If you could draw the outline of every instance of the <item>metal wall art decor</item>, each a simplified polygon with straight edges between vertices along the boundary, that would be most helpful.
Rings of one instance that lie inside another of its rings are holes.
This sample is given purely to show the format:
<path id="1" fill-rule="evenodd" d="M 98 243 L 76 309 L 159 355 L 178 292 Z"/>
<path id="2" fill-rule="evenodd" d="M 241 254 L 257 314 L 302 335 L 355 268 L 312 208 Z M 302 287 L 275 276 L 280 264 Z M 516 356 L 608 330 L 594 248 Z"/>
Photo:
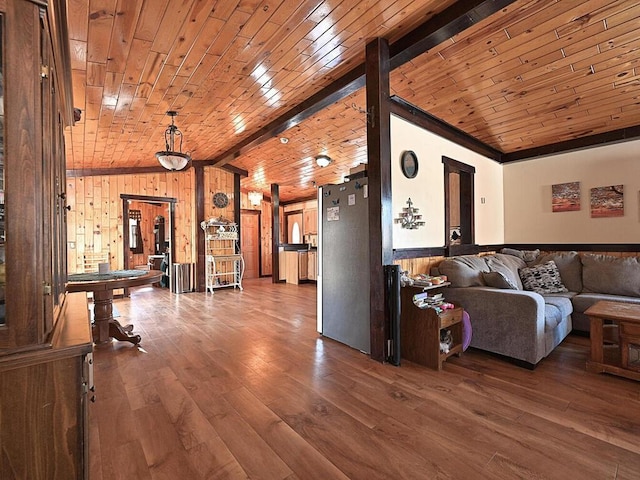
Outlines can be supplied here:
<path id="1" fill-rule="evenodd" d="M 409 197 L 406 203 L 407 203 L 408 207 L 404 207 L 402 212 L 399 217 L 395 219 L 395 223 L 400 223 L 402 228 L 409 229 L 416 229 L 421 226 L 425 226 L 425 222 L 422 219 L 422 215 L 417 213 L 420 209 L 413 207 L 413 203 Z"/>

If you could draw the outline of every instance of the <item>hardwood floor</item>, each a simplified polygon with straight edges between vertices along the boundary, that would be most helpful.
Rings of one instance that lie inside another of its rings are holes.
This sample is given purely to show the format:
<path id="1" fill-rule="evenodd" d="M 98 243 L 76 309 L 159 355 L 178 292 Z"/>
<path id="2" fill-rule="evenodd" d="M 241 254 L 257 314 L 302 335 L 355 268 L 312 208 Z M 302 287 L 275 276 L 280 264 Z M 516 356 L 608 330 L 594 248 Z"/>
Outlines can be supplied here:
<path id="1" fill-rule="evenodd" d="M 440 373 L 405 361 L 401 367 L 379 364 L 365 355 L 316 334 L 315 287 L 311 285 L 270 284 L 270 279 L 246 280 L 244 291 L 220 290 L 214 294 L 194 293 L 176 295 L 150 286 L 133 290 L 131 298 L 114 300 L 122 322 L 131 321 L 144 340 L 139 347 L 120 342 L 95 349 L 96 403 L 90 405 L 91 479 L 310 479 L 640 479 L 640 384 L 631 380 L 584 371 L 589 339 L 571 336 L 532 372 L 479 351 L 469 350 L 462 357 L 449 359 Z"/>

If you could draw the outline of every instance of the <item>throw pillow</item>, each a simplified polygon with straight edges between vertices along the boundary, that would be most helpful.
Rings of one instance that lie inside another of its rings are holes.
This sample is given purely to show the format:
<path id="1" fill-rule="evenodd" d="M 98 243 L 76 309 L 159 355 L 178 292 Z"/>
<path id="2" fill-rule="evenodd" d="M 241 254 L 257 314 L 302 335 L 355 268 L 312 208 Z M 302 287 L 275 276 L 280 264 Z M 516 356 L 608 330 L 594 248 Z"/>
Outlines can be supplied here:
<path id="1" fill-rule="evenodd" d="M 518 290 L 522 290 L 523 286 L 519 276 L 519 269 L 529 266 L 522 260 L 516 257 L 499 253 L 485 257 L 490 271 L 497 271 L 502 273 L 510 280 L 511 280 Z"/>
<path id="2" fill-rule="evenodd" d="M 541 264 L 553 260 L 558 268 L 563 283 L 568 290 L 572 292 L 581 292 L 583 287 L 582 278 L 583 270 L 579 254 L 574 251 L 569 252 L 556 252 L 542 255 L 536 260 L 535 264 Z"/>
<path id="3" fill-rule="evenodd" d="M 524 289 L 543 294 L 564 292 L 568 291 L 562 282 L 559 271 L 554 261 L 552 260 L 530 267 L 526 267 L 519 270 L 520 277 L 522 281 Z"/>
<path id="4" fill-rule="evenodd" d="M 517 290 L 518 288 L 508 277 L 501 272 L 494 271 L 492 272 L 482 272 L 483 278 L 487 286 L 495 288 L 504 289 L 512 289 Z"/>
<path id="5" fill-rule="evenodd" d="M 520 250 L 509 248 L 503 248 L 500 252 L 503 254 L 514 256 L 522 260 L 529 265 L 532 263 L 534 263 L 540 254 L 540 249 L 532 250 Z"/>

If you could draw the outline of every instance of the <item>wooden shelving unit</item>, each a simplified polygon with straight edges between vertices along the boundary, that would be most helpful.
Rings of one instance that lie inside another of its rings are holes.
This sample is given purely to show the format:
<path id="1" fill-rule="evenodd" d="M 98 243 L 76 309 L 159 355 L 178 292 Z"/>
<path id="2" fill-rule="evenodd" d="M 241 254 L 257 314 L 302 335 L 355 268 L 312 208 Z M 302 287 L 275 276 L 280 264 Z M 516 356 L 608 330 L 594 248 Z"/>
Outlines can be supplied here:
<path id="1" fill-rule="evenodd" d="M 242 279 L 245 267 L 244 259 L 239 252 L 239 237 L 236 223 L 226 224 L 213 221 L 201 222 L 201 226 L 205 232 L 206 270 L 206 291 L 213 293 L 216 288 L 232 287 L 242 289 Z"/>
<path id="2" fill-rule="evenodd" d="M 400 331 L 401 345 L 400 349 L 402 358 L 441 371 L 443 362 L 452 355 L 460 355 L 462 351 L 462 317 L 463 309 L 457 306 L 453 309 L 444 310 L 440 314 L 433 308 L 420 309 L 413 304 L 413 295 L 427 289 L 443 288 L 444 284 L 431 287 L 402 287 L 401 292 L 401 314 Z M 453 339 L 453 343 L 449 351 L 445 353 L 440 351 L 440 329 L 450 329 Z"/>

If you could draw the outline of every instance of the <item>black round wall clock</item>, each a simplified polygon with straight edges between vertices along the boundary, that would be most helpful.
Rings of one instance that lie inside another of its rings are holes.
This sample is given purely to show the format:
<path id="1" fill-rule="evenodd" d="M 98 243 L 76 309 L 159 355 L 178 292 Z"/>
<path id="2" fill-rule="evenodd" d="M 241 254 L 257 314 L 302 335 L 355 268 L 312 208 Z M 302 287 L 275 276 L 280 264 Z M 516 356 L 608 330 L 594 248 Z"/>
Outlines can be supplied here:
<path id="1" fill-rule="evenodd" d="M 228 197 L 225 193 L 221 192 L 218 192 L 213 195 L 213 202 L 216 208 L 224 208 L 228 205 L 229 201 Z"/>
<path id="2" fill-rule="evenodd" d="M 418 160 L 416 154 L 412 151 L 404 151 L 401 156 L 401 168 L 404 176 L 411 179 L 416 177 L 418 172 Z"/>

